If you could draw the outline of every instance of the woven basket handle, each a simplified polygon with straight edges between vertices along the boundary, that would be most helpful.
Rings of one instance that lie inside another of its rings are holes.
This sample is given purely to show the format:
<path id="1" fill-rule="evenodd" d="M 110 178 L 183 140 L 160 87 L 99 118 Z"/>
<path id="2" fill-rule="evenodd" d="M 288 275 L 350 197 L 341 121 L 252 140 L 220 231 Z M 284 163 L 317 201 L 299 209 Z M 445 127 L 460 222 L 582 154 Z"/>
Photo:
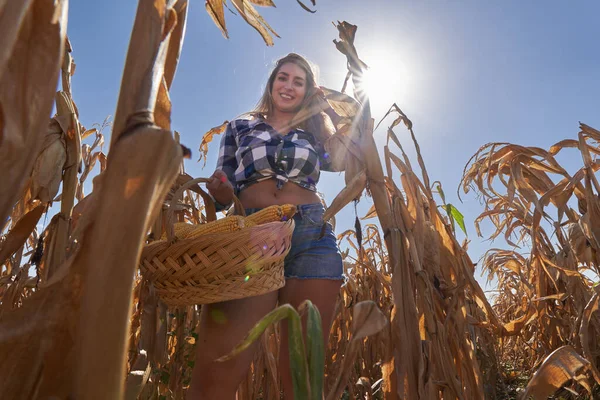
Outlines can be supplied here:
<path id="1" fill-rule="evenodd" d="M 194 178 L 196 179 L 191 179 L 180 186 L 174 194 L 169 204 L 169 207 L 166 214 L 166 225 L 167 241 L 172 242 L 174 238 L 174 218 L 175 220 L 174 212 L 175 206 L 182 198 L 184 191 L 199 183 L 207 183 L 212 180 L 209 178 Z M 244 207 L 239 199 L 233 193 L 233 201 L 236 215 L 246 216 Z"/>

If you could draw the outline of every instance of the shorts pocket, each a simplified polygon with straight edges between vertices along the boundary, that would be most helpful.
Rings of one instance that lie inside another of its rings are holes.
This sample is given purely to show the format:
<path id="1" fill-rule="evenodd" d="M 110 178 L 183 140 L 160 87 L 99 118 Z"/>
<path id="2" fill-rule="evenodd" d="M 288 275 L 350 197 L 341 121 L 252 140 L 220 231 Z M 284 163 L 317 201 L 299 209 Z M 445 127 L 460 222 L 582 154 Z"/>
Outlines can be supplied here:
<path id="1" fill-rule="evenodd" d="M 305 224 L 316 227 L 318 226 L 322 226 L 324 221 L 323 218 L 324 214 L 324 210 L 320 209 L 315 209 L 313 210 L 309 209 L 307 210 L 303 210 L 301 214 L 302 219 Z"/>

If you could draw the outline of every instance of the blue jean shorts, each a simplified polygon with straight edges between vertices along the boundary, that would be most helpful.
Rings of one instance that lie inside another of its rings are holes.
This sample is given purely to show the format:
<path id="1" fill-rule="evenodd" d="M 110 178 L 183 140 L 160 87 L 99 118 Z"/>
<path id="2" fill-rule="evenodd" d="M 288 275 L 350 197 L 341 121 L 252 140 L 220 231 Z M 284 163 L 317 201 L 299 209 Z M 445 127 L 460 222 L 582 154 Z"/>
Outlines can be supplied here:
<path id="1" fill-rule="evenodd" d="M 309 279 L 320 279 L 343 280 L 343 267 L 342 258 L 332 226 L 328 221 L 325 225 L 324 235 L 320 238 L 324 222 L 323 217 L 325 209 L 321 203 L 297 205 L 297 212 L 294 217 L 295 227 L 292 237 L 292 243 L 290 251 L 284 261 L 284 274 L 286 278 Z M 257 212 L 261 208 L 250 208 L 245 210 L 247 215 Z"/>

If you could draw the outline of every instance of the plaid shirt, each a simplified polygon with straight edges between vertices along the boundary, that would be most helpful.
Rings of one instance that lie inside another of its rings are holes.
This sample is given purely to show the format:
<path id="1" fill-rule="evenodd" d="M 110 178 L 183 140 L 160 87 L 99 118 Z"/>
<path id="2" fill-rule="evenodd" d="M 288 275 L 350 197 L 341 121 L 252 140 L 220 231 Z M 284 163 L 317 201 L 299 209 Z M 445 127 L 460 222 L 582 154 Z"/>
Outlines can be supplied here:
<path id="1" fill-rule="evenodd" d="M 229 123 L 225 133 L 221 140 L 217 168 L 225 172 L 229 180 L 233 184 L 236 195 L 245 188 L 254 183 L 273 178 L 277 179 L 277 186 L 280 190 L 286 182 L 290 181 L 314 192 L 320 175 L 320 170 L 331 171 L 332 167 L 329 155 L 313 135 L 300 129 L 293 129 L 286 135 L 282 135 L 277 132 L 268 124 L 260 119 L 237 119 Z"/>

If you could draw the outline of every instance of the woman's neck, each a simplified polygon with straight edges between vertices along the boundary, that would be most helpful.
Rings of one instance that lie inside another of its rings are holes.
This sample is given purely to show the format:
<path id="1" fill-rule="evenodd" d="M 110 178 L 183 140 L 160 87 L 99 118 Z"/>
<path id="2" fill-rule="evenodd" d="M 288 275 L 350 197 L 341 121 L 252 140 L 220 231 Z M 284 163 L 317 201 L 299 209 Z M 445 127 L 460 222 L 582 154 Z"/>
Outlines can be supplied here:
<path id="1" fill-rule="evenodd" d="M 288 113 L 279 111 L 275 109 L 271 114 L 267 116 L 267 121 L 274 129 L 283 134 L 287 133 L 292 127 L 292 122 L 295 115 L 294 113 Z"/>

